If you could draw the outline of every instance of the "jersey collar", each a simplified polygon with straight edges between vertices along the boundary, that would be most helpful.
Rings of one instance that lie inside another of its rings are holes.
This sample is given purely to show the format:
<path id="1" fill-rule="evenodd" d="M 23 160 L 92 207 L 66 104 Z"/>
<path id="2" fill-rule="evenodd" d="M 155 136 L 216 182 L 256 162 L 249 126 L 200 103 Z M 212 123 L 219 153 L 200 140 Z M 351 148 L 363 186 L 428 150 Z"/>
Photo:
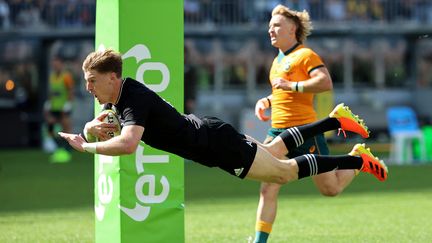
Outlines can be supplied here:
<path id="1" fill-rule="evenodd" d="M 283 51 L 279 50 L 278 59 L 278 61 L 279 63 L 282 59 L 293 51 L 299 46 L 300 46 L 300 43 L 297 42 L 294 46 L 287 50 L 288 51 L 282 52 Z"/>
<path id="2" fill-rule="evenodd" d="M 118 104 L 119 101 L 121 97 L 124 84 L 126 80 L 127 79 L 122 79 L 122 84 L 121 85 L 119 94 L 117 99 L 115 103 L 115 105 Z"/>

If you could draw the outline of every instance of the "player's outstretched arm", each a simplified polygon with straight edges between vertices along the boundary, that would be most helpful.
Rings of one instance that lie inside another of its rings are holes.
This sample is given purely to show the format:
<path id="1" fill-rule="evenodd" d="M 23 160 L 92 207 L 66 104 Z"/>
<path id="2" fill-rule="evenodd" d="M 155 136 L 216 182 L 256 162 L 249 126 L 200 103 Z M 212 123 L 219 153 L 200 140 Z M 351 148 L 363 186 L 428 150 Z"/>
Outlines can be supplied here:
<path id="1" fill-rule="evenodd" d="M 76 150 L 80 152 L 85 152 L 84 147 L 83 149 L 83 144 L 86 143 L 86 142 L 83 137 L 77 134 L 73 134 L 60 132 L 58 134 L 63 138 Z"/>
<path id="2" fill-rule="evenodd" d="M 106 141 L 101 142 L 87 143 L 81 135 L 65 133 L 60 132 L 59 134 L 62 138 L 66 139 L 71 146 L 78 151 L 82 152 L 86 151 L 87 152 L 101 154 L 105 155 L 114 156 L 129 154 L 134 153 L 140 141 L 144 131 L 144 127 L 136 125 L 125 126 L 121 131 L 121 134 L 110 139 Z"/>

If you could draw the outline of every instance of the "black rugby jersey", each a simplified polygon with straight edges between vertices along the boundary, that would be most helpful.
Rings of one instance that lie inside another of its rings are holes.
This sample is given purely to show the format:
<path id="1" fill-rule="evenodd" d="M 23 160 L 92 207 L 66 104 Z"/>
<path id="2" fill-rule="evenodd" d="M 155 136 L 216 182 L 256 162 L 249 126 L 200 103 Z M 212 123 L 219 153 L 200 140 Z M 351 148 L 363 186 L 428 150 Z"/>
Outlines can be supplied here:
<path id="1" fill-rule="evenodd" d="M 205 156 L 203 153 L 208 144 L 207 131 L 200 119 L 193 115 L 185 115 L 181 114 L 171 105 L 154 92 L 141 83 L 131 78 L 124 78 L 117 104 L 113 105 L 121 120 L 122 126 L 137 125 L 144 127 L 144 132 L 141 140 L 147 144 L 155 148 L 179 155 L 181 157 L 199 162 L 203 160 Z M 108 104 L 107 109 L 112 105 Z"/>

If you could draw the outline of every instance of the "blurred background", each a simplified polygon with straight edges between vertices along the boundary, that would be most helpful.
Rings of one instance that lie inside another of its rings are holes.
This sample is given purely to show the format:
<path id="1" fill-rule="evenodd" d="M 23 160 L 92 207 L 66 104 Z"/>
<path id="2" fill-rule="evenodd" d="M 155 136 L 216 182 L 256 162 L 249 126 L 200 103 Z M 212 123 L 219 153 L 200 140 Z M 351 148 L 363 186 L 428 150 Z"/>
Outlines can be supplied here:
<path id="1" fill-rule="evenodd" d="M 272 8 L 280 3 L 297 10 L 307 10 L 310 14 L 314 28 L 306 43 L 322 57 L 331 73 L 334 84 L 334 91 L 326 97 L 332 101 L 327 106 L 342 102 L 346 103 L 366 120 L 372 132 L 372 138 L 381 143 L 390 143 L 386 114 L 389 107 L 402 105 L 411 107 L 415 111 L 420 127 L 431 125 L 432 109 L 428 108 L 432 100 L 432 2 L 425 0 L 292 0 L 285 1 L 242 0 L 184 0 L 185 70 L 185 111 L 221 117 L 238 128 L 262 140 L 269 124 L 263 124 L 254 117 L 252 110 L 258 98 L 271 93 L 268 81 L 270 65 L 277 52 L 270 44 L 267 30 Z M 73 131 L 80 131 L 85 121 L 92 118 L 92 99 L 86 94 L 80 66 L 83 59 L 89 51 L 93 50 L 96 2 L 91 0 L 0 0 L 0 126 L 9 128 L 0 140 L 0 147 L 41 147 L 44 130 L 43 104 L 47 97 L 47 93 L 51 59 L 56 55 L 64 59 L 66 68 L 75 80 L 72 116 Z M 336 136 L 330 140 L 340 141 Z"/>
<path id="2" fill-rule="evenodd" d="M 82 62 L 86 55 L 94 49 L 95 10 L 96 4 L 94 0 L 78 0 L 74 1 L 62 0 L 47 1 L 29 0 L 0 0 L 0 126 L 6 128 L 5 133 L 0 140 L 0 147 L 41 147 L 44 129 L 44 121 L 43 106 L 48 97 L 49 75 L 52 70 L 52 61 L 54 57 L 60 57 L 64 62 L 64 68 L 70 72 L 74 81 L 73 96 L 72 122 L 75 131 L 79 131 L 85 121 L 92 117 L 93 99 L 86 94 L 81 67 Z M 76 107 L 80 107 L 78 112 Z"/>
<path id="3" fill-rule="evenodd" d="M 185 0 L 185 42 L 190 51 L 190 62 L 196 68 L 197 76 L 196 88 L 197 92 L 195 113 L 215 113 L 242 128 L 247 128 L 248 114 L 254 114 L 251 110 L 257 100 L 271 92 L 268 80 L 268 74 L 273 59 L 278 51 L 270 45 L 268 34 L 268 23 L 273 7 L 280 3 L 297 10 L 307 10 L 310 14 L 314 28 L 306 43 L 322 57 L 333 78 L 334 86 L 333 98 L 335 103 L 344 102 L 350 105 L 355 112 L 362 115 L 373 132 L 372 137 L 382 142 L 388 142 L 389 138 L 386 112 L 389 107 L 399 105 L 406 105 L 414 109 L 421 124 L 430 124 L 432 112 L 428 105 L 431 101 L 431 90 L 432 40 L 430 36 L 432 29 L 432 2 L 421 0 L 309 0 L 273 1 L 255 0 L 221 1 Z M 255 136 L 261 139 L 263 135 L 262 130 Z M 184 80 L 187 86 L 189 80 Z"/>

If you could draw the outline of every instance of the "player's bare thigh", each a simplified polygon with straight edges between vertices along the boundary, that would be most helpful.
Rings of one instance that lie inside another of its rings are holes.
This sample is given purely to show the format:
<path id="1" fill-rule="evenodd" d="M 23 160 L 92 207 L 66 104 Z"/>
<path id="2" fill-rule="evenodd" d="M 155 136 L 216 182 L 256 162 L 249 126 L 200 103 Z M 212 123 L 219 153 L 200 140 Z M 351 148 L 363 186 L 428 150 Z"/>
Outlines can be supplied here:
<path id="1" fill-rule="evenodd" d="M 292 159 L 288 160 L 279 160 L 262 147 L 258 146 L 254 161 L 246 177 L 250 179 L 267 182 L 282 184 L 298 179 L 298 167 L 296 161 Z"/>
<path id="2" fill-rule="evenodd" d="M 263 144 L 259 142 L 255 139 L 247 135 L 245 135 L 248 140 L 253 142 L 255 143 L 266 150 L 270 153 L 277 158 L 282 159 L 286 159 L 285 155 L 288 154 L 288 151 L 283 141 L 280 137 L 277 137 L 271 140 L 267 143 L 266 142 Z"/>

